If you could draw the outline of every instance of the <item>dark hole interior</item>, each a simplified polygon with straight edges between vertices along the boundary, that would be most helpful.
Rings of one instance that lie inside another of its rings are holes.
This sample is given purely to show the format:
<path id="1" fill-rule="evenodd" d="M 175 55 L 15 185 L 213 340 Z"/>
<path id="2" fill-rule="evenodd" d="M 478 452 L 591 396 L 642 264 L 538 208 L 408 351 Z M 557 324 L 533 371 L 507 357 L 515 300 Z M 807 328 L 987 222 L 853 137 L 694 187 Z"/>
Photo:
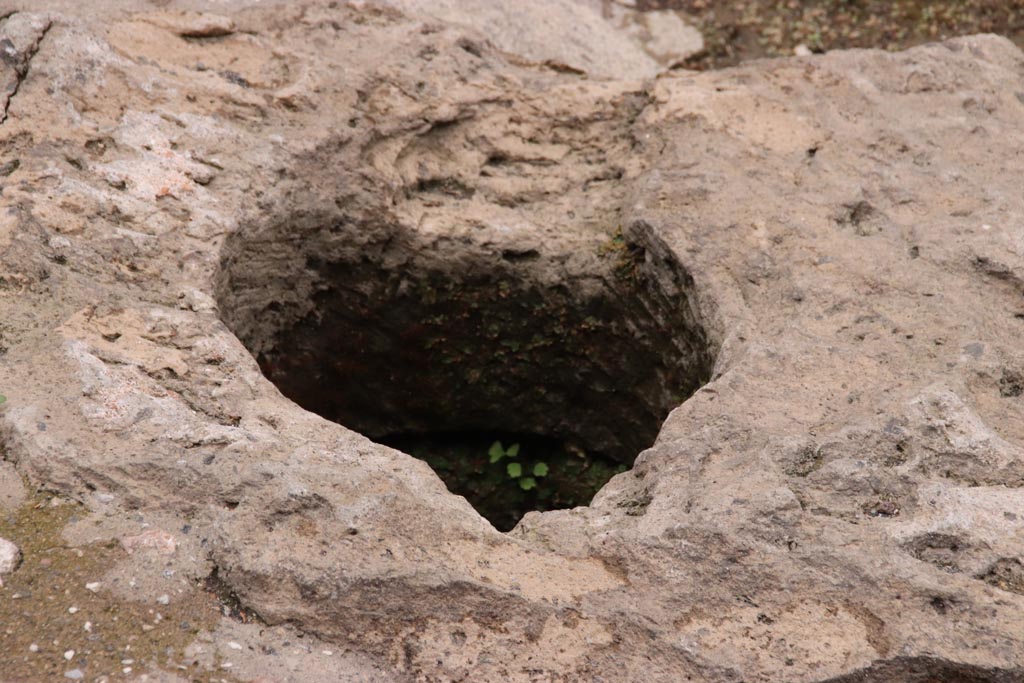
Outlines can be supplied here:
<path id="1" fill-rule="evenodd" d="M 564 440 L 528 433 L 488 430 L 464 432 L 429 432 L 388 435 L 380 441 L 429 463 L 451 490 L 465 496 L 498 530 L 511 530 L 526 511 L 567 508 L 586 504 L 600 487 L 613 475 L 628 469 L 626 465 L 596 453 L 590 453 L 570 447 Z"/>
<path id="2" fill-rule="evenodd" d="M 289 239 L 299 252 L 269 249 L 264 241 L 242 241 L 226 246 L 219 294 L 222 316 L 283 393 L 307 409 L 428 462 L 453 492 L 465 496 L 497 529 L 510 530 L 527 511 L 584 506 L 611 476 L 628 468 L 640 451 L 652 444 L 666 415 L 707 379 L 713 359 L 690 298 L 692 280 L 664 248 L 639 231 L 630 239 L 618 233 L 591 247 L 579 266 L 566 267 L 566 254 L 443 242 L 419 243 L 415 235 L 394 233 L 352 249 L 337 237 L 344 227 L 319 230 L 325 241 Z"/>

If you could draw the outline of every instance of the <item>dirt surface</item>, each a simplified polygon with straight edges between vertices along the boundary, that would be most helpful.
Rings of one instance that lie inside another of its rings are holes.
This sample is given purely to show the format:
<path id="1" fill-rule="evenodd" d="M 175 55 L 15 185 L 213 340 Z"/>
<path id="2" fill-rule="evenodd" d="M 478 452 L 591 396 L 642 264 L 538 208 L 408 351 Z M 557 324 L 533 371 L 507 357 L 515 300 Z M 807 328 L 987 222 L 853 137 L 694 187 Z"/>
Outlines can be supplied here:
<path id="1" fill-rule="evenodd" d="M 60 536 L 65 526 L 83 512 L 78 506 L 63 504 L 56 498 L 38 496 L 0 521 L 0 535 L 18 544 L 25 558 L 22 567 L 7 580 L 0 595 L 0 623 L 7 625 L 0 635 L 0 668 L 7 680 L 61 680 L 67 671 L 89 671 L 88 680 L 130 680 L 152 668 L 163 667 L 194 680 L 208 681 L 220 678 L 185 662 L 184 649 L 203 630 L 213 627 L 221 614 L 217 597 L 191 585 L 184 600 L 177 590 L 173 604 L 118 599 L 110 593 L 109 568 L 125 557 L 125 551 L 116 540 L 73 547 Z"/>
<path id="2" fill-rule="evenodd" d="M 365 2 L 95 2 L 27 0 L 0 11 L 0 370 L 1 534 L 20 544 L 24 561 L 2 578 L 0 681 L 110 680 L 355 681 L 613 682 L 1012 683 L 1024 679 L 1024 359 L 1019 342 L 1024 323 L 1024 196 L 1024 55 L 1008 39 L 979 35 L 897 52 L 856 50 L 741 64 L 732 69 L 613 78 L 599 69 L 637 47 L 613 31 L 598 46 L 566 44 L 568 58 L 605 55 L 587 68 L 512 53 L 475 28 Z M 612 455 L 625 466 L 586 506 L 529 513 L 507 534 L 497 530 L 422 461 L 367 437 L 433 428 L 544 436 Z"/>
<path id="3" fill-rule="evenodd" d="M 174 538 L 187 539 L 190 529 L 186 526 L 173 535 L 151 525 L 141 514 L 128 521 L 115 519 L 101 503 L 93 514 L 81 505 L 41 492 L 0 516 L 0 536 L 19 544 L 24 560 L 0 589 L 0 680 L 13 683 L 80 679 L 100 683 L 238 683 L 242 681 L 273 681 L 277 683 L 300 683 L 311 680 L 359 681 L 363 683 L 388 680 L 364 663 L 292 628 L 270 628 L 238 602 L 237 596 L 207 568 L 196 572 L 194 562 L 180 557 L 193 548 L 178 548 Z"/>
<path id="4" fill-rule="evenodd" d="M 645 11 L 670 9 L 679 11 L 685 19 L 701 31 L 705 42 L 705 50 L 682 61 L 686 68 L 704 69 L 731 66 L 745 60 L 792 55 L 795 48 L 801 44 L 814 52 L 855 48 L 903 49 L 929 42 L 978 33 L 993 33 L 1010 38 L 1019 46 L 1024 45 L 1024 3 L 1019 0 L 946 0 L 935 2 L 904 0 L 885 2 L 870 0 L 813 0 L 805 3 L 792 0 L 740 0 L 733 2 L 715 2 L 707 0 L 638 0 L 637 7 Z"/>

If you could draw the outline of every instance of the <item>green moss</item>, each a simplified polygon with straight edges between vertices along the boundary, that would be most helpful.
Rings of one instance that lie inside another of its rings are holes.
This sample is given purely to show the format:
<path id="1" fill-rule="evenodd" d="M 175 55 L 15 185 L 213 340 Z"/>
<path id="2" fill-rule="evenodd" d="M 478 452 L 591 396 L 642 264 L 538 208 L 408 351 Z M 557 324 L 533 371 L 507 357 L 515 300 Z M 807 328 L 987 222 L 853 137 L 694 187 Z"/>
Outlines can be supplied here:
<path id="1" fill-rule="evenodd" d="M 634 284 L 640 281 L 640 269 L 645 259 L 645 250 L 641 247 L 628 241 L 623 234 L 620 226 L 608 240 L 598 247 L 599 256 L 614 260 L 613 272 L 620 282 L 627 284 Z"/>

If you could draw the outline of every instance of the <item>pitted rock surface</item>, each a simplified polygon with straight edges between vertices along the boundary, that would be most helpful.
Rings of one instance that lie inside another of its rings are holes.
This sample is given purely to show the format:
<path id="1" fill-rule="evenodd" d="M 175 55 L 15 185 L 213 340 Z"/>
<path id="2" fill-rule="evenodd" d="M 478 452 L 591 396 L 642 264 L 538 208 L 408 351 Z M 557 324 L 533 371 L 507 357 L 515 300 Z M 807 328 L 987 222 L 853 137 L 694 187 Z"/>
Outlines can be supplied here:
<path id="1" fill-rule="evenodd" d="M 1024 55 L 1003 38 L 979 35 L 893 54 L 866 50 L 756 63 L 716 73 L 671 72 L 643 82 L 610 80 L 510 57 L 471 29 L 412 17 L 368 3 L 119 3 L 115 6 L 32 1 L 0 21 L 3 121 L 0 125 L 0 389 L 9 399 L 0 412 L 3 455 L 34 483 L 122 516 L 152 511 L 191 527 L 195 578 L 212 571 L 267 625 L 286 623 L 373 659 L 397 681 L 1024 681 L 1024 243 Z M 421 462 L 299 408 L 274 388 L 236 334 L 256 339 L 309 312 L 318 281 L 305 245 L 348 259 L 403 238 L 451 258 L 500 263 L 504 253 L 541 255 L 523 266 L 539 281 L 601 284 L 600 247 L 618 231 L 645 251 L 641 269 L 674 260 L 687 274 L 674 291 L 714 368 L 710 380 L 670 414 L 656 442 L 584 508 L 528 515 L 512 533 L 498 533 Z M 229 268 L 246 252 L 245 279 Z"/>

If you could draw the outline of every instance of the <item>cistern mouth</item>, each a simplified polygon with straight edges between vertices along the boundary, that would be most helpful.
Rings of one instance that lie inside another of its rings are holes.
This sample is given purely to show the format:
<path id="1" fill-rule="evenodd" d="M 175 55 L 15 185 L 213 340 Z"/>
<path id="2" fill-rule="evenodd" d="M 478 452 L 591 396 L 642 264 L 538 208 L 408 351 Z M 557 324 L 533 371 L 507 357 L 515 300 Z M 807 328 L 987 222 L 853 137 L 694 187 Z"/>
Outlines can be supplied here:
<path id="1" fill-rule="evenodd" d="M 672 254 L 641 225 L 594 243 L 587 268 L 565 268 L 566 254 L 559 251 L 512 251 L 466 240 L 427 239 L 400 227 L 371 231 L 357 223 L 327 222 L 306 216 L 297 227 L 286 222 L 260 229 L 258 238 L 242 230 L 226 243 L 217 294 L 223 319 L 255 357 L 266 377 L 299 406 L 430 463 L 452 492 L 465 496 L 497 529 L 510 530 L 527 511 L 584 506 L 610 477 L 629 468 L 638 453 L 653 443 L 667 414 L 710 378 L 713 358 L 693 300 L 693 280 Z"/>

